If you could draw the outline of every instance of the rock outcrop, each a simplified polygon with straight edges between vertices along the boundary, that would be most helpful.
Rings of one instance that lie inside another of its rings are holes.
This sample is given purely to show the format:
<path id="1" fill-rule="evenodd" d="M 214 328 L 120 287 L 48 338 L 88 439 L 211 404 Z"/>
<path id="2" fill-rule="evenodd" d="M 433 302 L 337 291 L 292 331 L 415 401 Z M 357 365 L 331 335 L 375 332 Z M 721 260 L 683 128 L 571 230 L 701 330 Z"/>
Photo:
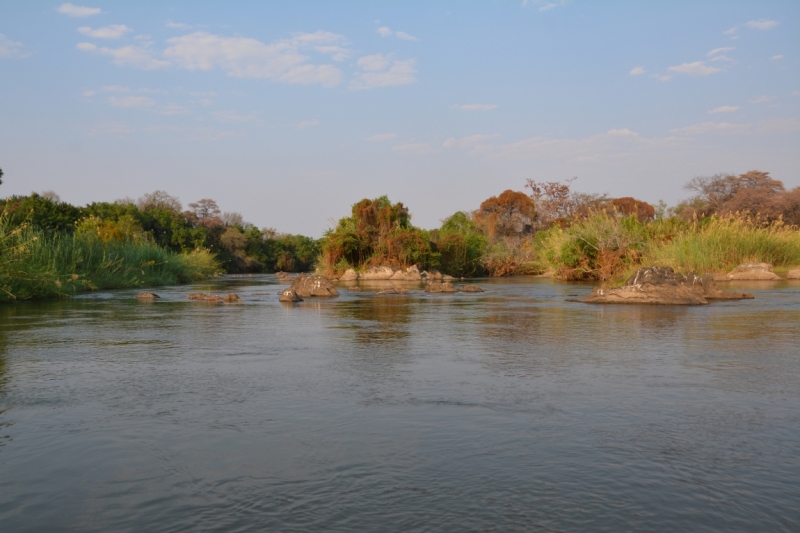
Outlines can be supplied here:
<path id="1" fill-rule="evenodd" d="M 766 263 L 744 263 L 733 269 L 726 277 L 729 280 L 747 280 L 770 281 L 779 281 L 782 279 L 773 272 L 773 265 Z"/>
<path id="2" fill-rule="evenodd" d="M 358 274 L 358 280 L 387 280 L 391 279 L 394 274 L 394 270 L 390 267 L 386 266 L 379 267 L 371 267 L 366 271 Z"/>
<path id="3" fill-rule="evenodd" d="M 292 277 L 290 274 L 283 272 L 276 272 L 275 274 L 278 278 L 280 282 L 285 283 L 291 283 L 295 278 L 296 277 Z"/>
<path id="4" fill-rule="evenodd" d="M 460 289 L 463 292 L 470 292 L 474 293 L 479 292 L 484 292 L 484 291 L 480 286 L 472 284 L 461 286 Z"/>
<path id="5" fill-rule="evenodd" d="M 218 295 L 214 295 L 199 293 L 192 293 L 187 298 L 191 300 L 199 301 L 216 302 L 224 302 L 228 303 L 237 302 L 242 300 L 242 298 L 232 292 L 224 297 Z"/>
<path id="6" fill-rule="evenodd" d="M 334 297 L 339 296 L 339 292 L 327 277 L 320 275 L 305 275 L 301 274 L 296 277 L 290 287 L 300 298 L 319 297 Z"/>
<path id="7" fill-rule="evenodd" d="M 234 293 L 231 293 L 222 298 L 222 302 L 230 303 L 242 301 L 241 297 Z"/>
<path id="8" fill-rule="evenodd" d="M 800 280 L 800 269 L 793 269 L 788 271 L 787 275 L 787 279 L 792 280 Z"/>
<path id="9" fill-rule="evenodd" d="M 143 292 L 136 295 L 136 298 L 140 300 L 145 300 L 150 301 L 161 298 L 160 296 L 154 293 L 150 292 Z"/>
<path id="10" fill-rule="evenodd" d="M 452 283 L 446 282 L 433 281 L 428 283 L 425 288 L 425 292 L 432 293 L 451 293 L 458 292 L 458 289 L 454 287 Z"/>
<path id="11" fill-rule="evenodd" d="M 349 269 L 345 271 L 345 272 L 339 279 L 339 281 L 345 282 L 352 281 L 357 281 L 359 278 L 359 274 L 353 269 Z"/>
<path id="12" fill-rule="evenodd" d="M 288 288 L 281 292 L 279 300 L 281 302 L 299 302 L 304 300 L 298 296 L 295 290 L 291 288 Z"/>
<path id="13" fill-rule="evenodd" d="M 419 281 L 423 278 L 416 265 L 413 265 L 404 270 L 399 270 L 395 272 L 390 279 L 400 281 Z"/>
<path id="14" fill-rule="evenodd" d="M 623 286 L 612 288 L 597 287 L 583 302 L 588 303 L 634 304 L 685 305 L 702 305 L 713 299 L 748 299 L 754 297 L 747 293 L 720 290 L 716 285 L 712 276 L 691 274 L 684 275 L 675 273 L 672 268 L 655 266 L 640 269 L 626 280 Z"/>

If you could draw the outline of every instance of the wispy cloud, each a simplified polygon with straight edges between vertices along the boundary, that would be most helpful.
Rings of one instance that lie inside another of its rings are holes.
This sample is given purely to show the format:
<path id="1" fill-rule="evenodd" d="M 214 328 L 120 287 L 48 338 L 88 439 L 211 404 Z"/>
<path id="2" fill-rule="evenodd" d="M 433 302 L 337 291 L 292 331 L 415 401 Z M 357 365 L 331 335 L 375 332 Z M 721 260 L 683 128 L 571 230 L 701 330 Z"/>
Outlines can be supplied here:
<path id="1" fill-rule="evenodd" d="M 445 140 L 442 144 L 443 148 L 454 148 L 471 149 L 479 152 L 485 149 L 483 145 L 487 140 L 501 136 L 497 134 L 490 135 L 482 134 L 475 135 L 469 136 L 458 139 L 454 137 L 451 137 Z"/>
<path id="2" fill-rule="evenodd" d="M 76 18 L 83 18 L 101 13 L 101 8 L 96 8 L 81 6 L 77 6 L 70 3 L 65 3 L 58 7 L 57 12 Z"/>
<path id="3" fill-rule="evenodd" d="M 419 41 L 418 38 L 405 32 L 401 31 L 395 31 L 386 26 L 383 26 L 376 29 L 376 33 L 377 33 L 383 37 L 389 37 L 394 36 L 401 39 L 405 40 L 414 41 Z"/>
<path id="4" fill-rule="evenodd" d="M 386 141 L 397 138 L 397 135 L 393 133 L 387 133 L 385 134 L 377 134 L 370 137 L 364 139 L 365 141 L 372 142 L 381 142 Z"/>
<path id="5" fill-rule="evenodd" d="M 79 27 L 78 30 L 81 34 L 94 38 L 107 39 L 117 39 L 123 36 L 123 35 L 132 31 L 133 30 L 125 25 L 112 24 L 108 26 L 92 30 L 90 26 Z"/>
<path id="6" fill-rule="evenodd" d="M 771 60 L 780 60 L 784 58 L 784 56 L 779 54 L 780 55 L 773 55 L 771 58 Z"/>
<path id="7" fill-rule="evenodd" d="M 141 96 L 135 96 L 112 96 L 108 98 L 108 103 L 114 107 L 125 108 L 149 108 L 155 106 L 156 102 L 152 98 Z"/>
<path id="8" fill-rule="evenodd" d="M 741 108 L 738 106 L 721 106 L 714 109 L 708 111 L 709 115 L 710 114 L 729 113 L 738 111 Z"/>
<path id="9" fill-rule="evenodd" d="M 184 23 L 169 21 L 165 24 L 165 28 L 176 29 L 187 30 L 192 29 L 192 26 L 188 24 Z"/>
<path id="10" fill-rule="evenodd" d="M 4 34 L 0 33 L 0 58 L 17 59 L 23 58 L 28 56 L 31 54 L 25 52 L 23 43 L 13 41 L 7 38 Z"/>
<path id="11" fill-rule="evenodd" d="M 315 126 L 316 126 L 322 123 L 318 120 L 314 119 L 315 120 L 311 120 L 300 122 L 294 126 L 298 129 L 304 129 Z"/>
<path id="12" fill-rule="evenodd" d="M 653 74 L 652 77 L 661 81 L 664 82 L 670 81 L 672 79 L 672 75 Z"/>
<path id="13" fill-rule="evenodd" d="M 629 75 L 632 76 L 638 76 L 643 74 L 646 72 L 644 67 L 635 67 L 630 71 Z"/>
<path id="14" fill-rule="evenodd" d="M 759 97 L 753 100 L 752 99 L 752 103 L 757 104 L 765 103 L 770 101 L 774 99 L 774 97 L 766 95 L 763 95 Z"/>
<path id="15" fill-rule="evenodd" d="M 380 53 L 360 58 L 357 63 L 364 72 L 356 73 L 348 88 L 352 90 L 364 90 L 376 88 L 410 84 L 416 82 L 415 59 L 397 60 L 392 60 L 390 56 L 386 56 Z"/>
<path id="16" fill-rule="evenodd" d="M 215 111 L 211 113 L 213 118 L 217 121 L 231 123 L 241 123 L 251 121 L 256 118 L 256 114 L 243 114 L 230 110 L 224 110 L 220 111 Z"/>
<path id="17" fill-rule="evenodd" d="M 172 38 L 167 41 L 170 45 L 164 52 L 164 57 L 174 62 L 177 66 L 189 70 L 209 70 L 220 68 L 230 76 L 244 78 L 260 78 L 289 83 L 306 84 L 318 83 L 327 87 L 335 86 L 341 83 L 342 75 L 340 70 L 330 65 L 316 65 L 309 63 L 309 58 L 300 50 L 314 47 L 340 43 L 344 41 L 344 37 L 328 32 L 319 31 L 312 34 L 296 34 L 290 39 L 283 39 L 270 44 L 266 44 L 256 39 L 241 37 L 224 37 L 204 32 L 196 32 L 180 37 Z"/>
<path id="18" fill-rule="evenodd" d="M 475 103 L 471 104 L 457 104 L 453 106 L 453 108 L 465 111 L 489 111 L 497 108 L 499 106 L 496 104 L 484 104 Z"/>
<path id="19" fill-rule="evenodd" d="M 192 110 L 186 107 L 176 103 L 168 103 L 163 105 L 158 108 L 158 113 L 164 115 L 170 116 L 175 115 L 179 115 L 188 114 L 192 113 Z"/>
<path id="20" fill-rule="evenodd" d="M 748 132 L 751 126 L 751 124 L 721 122 L 704 122 L 670 130 L 672 134 L 692 136 L 708 134 L 723 134 L 727 135 L 736 134 L 743 134 Z"/>
<path id="21" fill-rule="evenodd" d="M 169 66 L 169 62 L 154 58 L 149 50 L 145 48 L 133 46 L 127 46 L 114 49 L 106 47 L 100 47 L 91 43 L 86 42 L 75 45 L 77 49 L 85 52 L 108 56 L 113 58 L 112 62 L 116 65 L 121 66 L 131 66 L 149 70 L 161 68 Z"/>
<path id="22" fill-rule="evenodd" d="M 751 20 L 745 24 L 750 28 L 760 30 L 768 30 L 772 29 L 780 23 L 778 21 L 765 19 L 760 20 Z"/>
<path id="23" fill-rule="evenodd" d="M 800 121 L 796 118 L 775 118 L 773 119 L 759 121 L 756 126 L 756 131 L 761 134 L 782 134 L 800 131 Z"/>
<path id="24" fill-rule="evenodd" d="M 434 152 L 434 151 L 429 143 L 408 143 L 400 145 L 394 146 L 392 149 L 393 152 L 408 154 L 425 155 L 429 154 Z"/>
<path id="25" fill-rule="evenodd" d="M 703 61 L 694 61 L 696 62 L 686 63 L 680 65 L 668 67 L 668 71 L 695 76 L 705 76 L 720 72 L 723 70 L 715 67 L 707 66 Z"/>

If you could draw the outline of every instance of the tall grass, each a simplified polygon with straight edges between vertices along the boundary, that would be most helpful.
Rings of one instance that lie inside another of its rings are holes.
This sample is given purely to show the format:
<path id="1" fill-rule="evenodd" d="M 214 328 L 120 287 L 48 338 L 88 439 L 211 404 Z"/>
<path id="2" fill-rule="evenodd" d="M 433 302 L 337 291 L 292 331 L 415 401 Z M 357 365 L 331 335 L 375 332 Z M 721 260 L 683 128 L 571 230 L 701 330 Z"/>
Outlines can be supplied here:
<path id="1" fill-rule="evenodd" d="M 151 242 L 144 240 L 111 241 L 106 243 L 94 236 L 86 234 L 46 233 L 26 225 L 16 226 L 11 224 L 6 216 L 0 213 L 0 301 L 8 301 L 65 296 L 81 291 L 141 287 L 175 284 L 204 279 L 217 274 L 220 269 L 213 255 L 206 250 L 197 250 L 188 254 L 176 254 L 163 249 Z"/>
<path id="2" fill-rule="evenodd" d="M 644 223 L 633 217 L 616 217 L 602 212 L 585 219 L 577 221 L 567 228 L 554 227 L 537 235 L 535 249 L 540 260 L 550 265 L 562 279 L 621 280 L 637 268 L 650 265 L 669 266 L 681 272 L 693 271 L 700 273 L 724 273 L 745 262 L 767 262 L 780 270 L 800 265 L 800 231 L 797 227 L 785 225 L 780 222 L 764 225 L 742 216 L 714 217 L 691 223 L 673 219 Z"/>
<path id="3" fill-rule="evenodd" d="M 779 222 L 766 226 L 754 224 L 746 218 L 737 217 L 713 218 L 704 224 L 697 224 L 677 235 L 673 240 L 650 247 L 645 255 L 651 264 L 664 264 L 683 271 L 691 270 L 697 272 L 726 272 L 744 262 L 767 262 L 780 269 L 800 265 L 800 230 L 796 227 L 785 225 Z"/>

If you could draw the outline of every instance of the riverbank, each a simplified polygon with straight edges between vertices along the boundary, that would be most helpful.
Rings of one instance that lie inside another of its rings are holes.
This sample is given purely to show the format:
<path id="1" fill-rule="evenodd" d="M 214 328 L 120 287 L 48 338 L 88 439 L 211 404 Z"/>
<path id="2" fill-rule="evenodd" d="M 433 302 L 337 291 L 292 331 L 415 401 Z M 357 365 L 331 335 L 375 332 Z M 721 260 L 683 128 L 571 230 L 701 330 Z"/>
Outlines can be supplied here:
<path id="1" fill-rule="evenodd" d="M 48 233 L 25 224 L 13 225 L 4 216 L 0 221 L 0 302 L 62 297 L 93 290 L 152 287 L 185 283 L 206 279 L 221 273 L 220 265 L 208 250 L 199 249 L 186 253 L 171 252 L 143 239 L 106 242 L 92 235 L 76 233 Z"/>

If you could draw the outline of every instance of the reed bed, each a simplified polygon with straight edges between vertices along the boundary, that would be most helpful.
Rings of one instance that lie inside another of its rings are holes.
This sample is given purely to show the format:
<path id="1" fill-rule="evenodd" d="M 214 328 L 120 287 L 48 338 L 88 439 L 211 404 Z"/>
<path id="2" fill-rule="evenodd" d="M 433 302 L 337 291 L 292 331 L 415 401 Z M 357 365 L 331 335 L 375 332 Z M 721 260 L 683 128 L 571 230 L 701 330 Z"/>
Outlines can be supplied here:
<path id="1" fill-rule="evenodd" d="M 187 254 L 176 254 L 144 239 L 105 242 L 91 235 L 76 233 L 47 233 L 25 224 L 17 226 L 10 224 L 7 217 L 0 215 L 0 301 L 9 301 L 67 296 L 82 291 L 156 286 L 183 283 L 207 278 L 219 274 L 220 268 L 214 256 L 206 250 L 196 250 Z"/>

